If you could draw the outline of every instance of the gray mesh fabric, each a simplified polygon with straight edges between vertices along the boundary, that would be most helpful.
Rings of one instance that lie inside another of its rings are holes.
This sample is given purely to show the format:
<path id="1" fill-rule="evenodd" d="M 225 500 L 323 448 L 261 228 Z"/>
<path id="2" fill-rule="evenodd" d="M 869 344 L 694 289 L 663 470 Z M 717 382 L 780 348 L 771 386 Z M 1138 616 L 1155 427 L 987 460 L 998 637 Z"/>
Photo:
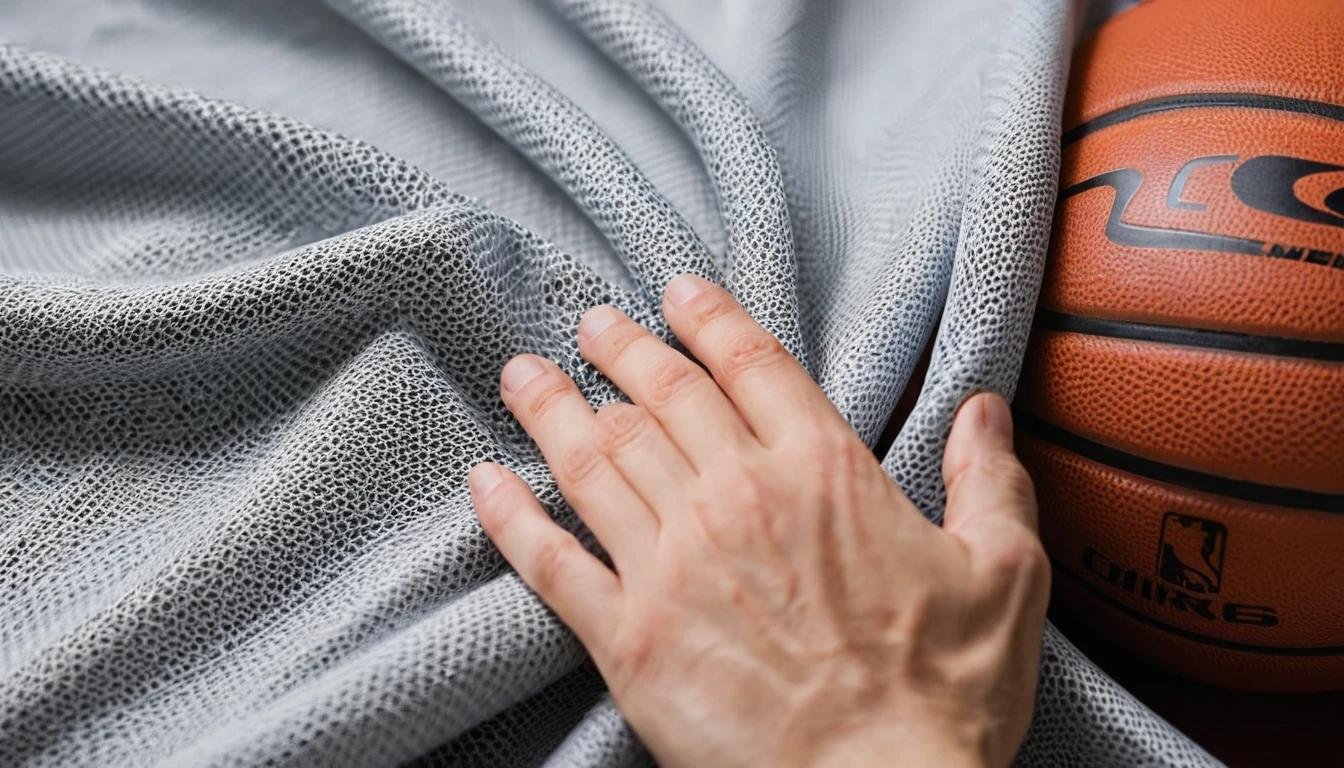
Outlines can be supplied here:
<path id="1" fill-rule="evenodd" d="M 954 406 L 977 386 L 1011 393 L 1028 330 L 1054 202 L 1060 101 L 1076 11 L 1064 0 L 629 3 L 612 0 L 382 0 L 86 3 L 79 0 L 14 0 L 0 8 L 0 195 L 0 763 L 41 765 L 460 764 L 632 765 L 648 761 L 573 638 L 504 565 L 475 522 L 462 480 L 471 464 L 493 458 L 519 470 L 563 524 L 578 529 L 536 452 L 496 398 L 496 374 L 509 355 L 528 350 L 557 359 L 597 404 L 617 394 L 577 357 L 573 331 L 583 309 L 609 300 L 665 336 L 656 300 L 670 276 L 688 270 L 721 280 L 803 360 L 862 436 L 874 443 L 930 339 L 934 358 L 917 406 L 884 463 L 930 517 L 941 514 L 941 444 Z M 1118 687 L 1049 629 L 1035 724 L 1019 759 L 1023 765 L 1205 765 L 1213 760 Z"/>

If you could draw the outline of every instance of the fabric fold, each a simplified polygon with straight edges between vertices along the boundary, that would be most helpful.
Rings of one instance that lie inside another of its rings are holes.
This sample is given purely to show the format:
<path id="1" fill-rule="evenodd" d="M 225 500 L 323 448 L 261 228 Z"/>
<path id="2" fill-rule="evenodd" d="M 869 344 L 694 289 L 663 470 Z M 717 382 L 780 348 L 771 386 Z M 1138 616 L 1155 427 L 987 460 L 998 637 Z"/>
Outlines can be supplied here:
<path id="1" fill-rule="evenodd" d="M 626 3 L 615 0 L 340 0 L 285 3 L 146 3 L 136 13 L 66 0 L 17 0 L 1 10 L 0 87 L 0 763 L 35 765 L 646 765 L 649 760 L 572 636 L 504 564 L 477 525 L 462 483 L 467 468 L 489 458 L 517 469 L 562 524 L 589 540 L 531 444 L 497 398 L 498 369 L 523 350 L 556 359 L 596 406 L 620 395 L 578 356 L 574 333 L 583 310 L 610 301 L 666 338 L 658 301 L 667 279 L 686 270 L 722 280 L 809 368 L 859 434 L 874 445 L 928 344 L 933 356 L 918 402 L 883 464 L 932 519 L 941 515 L 941 448 L 953 409 L 975 387 L 1011 393 L 1026 340 L 1054 205 L 1060 105 L 1076 12 L 1066 0 L 883 2 Z M 1019 758 L 1022 765 L 1212 765 L 1214 760 L 1127 694 L 1050 627 L 1034 725 Z M 492 209 L 493 202 L 569 231 L 584 216 L 633 281 L 608 276 L 585 233 L 575 253 Z M 615 141 L 584 106 L 615 122 L 652 126 L 646 141 Z M 483 125 L 454 135 L 407 129 L 407 121 L 437 126 L 449 114 Z M 453 190 L 452 168 L 498 199 L 480 201 Z M 714 252 L 688 222 L 723 221 Z M 522 19 L 567 26 L 562 35 L 530 36 Z M 616 100 L 606 83 L 627 85 L 648 98 Z M 433 160 L 437 175 L 380 147 Z M 562 79 L 536 62 L 574 62 Z M 668 167 L 696 153 L 702 168 Z M 318 114 L 319 126 L 283 115 Z"/>

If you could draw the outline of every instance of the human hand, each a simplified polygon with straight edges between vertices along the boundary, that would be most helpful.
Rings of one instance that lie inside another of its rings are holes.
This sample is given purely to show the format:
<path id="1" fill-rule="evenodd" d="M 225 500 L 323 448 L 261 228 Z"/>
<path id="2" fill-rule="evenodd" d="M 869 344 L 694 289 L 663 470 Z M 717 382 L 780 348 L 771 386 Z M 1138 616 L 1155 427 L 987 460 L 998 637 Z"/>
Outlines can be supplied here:
<path id="1" fill-rule="evenodd" d="M 1025 734 L 1033 702 L 1049 578 L 1049 566 L 1036 535 L 1032 484 L 1012 453 L 1011 414 L 1002 398 L 984 393 L 967 400 L 954 422 L 943 464 L 949 498 L 943 528 L 922 517 L 798 363 L 722 289 L 692 275 L 671 282 L 662 307 L 672 329 L 710 374 L 610 306 L 592 308 L 579 325 L 580 351 L 635 402 L 606 405 L 596 413 L 555 363 L 526 354 L 509 361 L 501 376 L 503 400 L 540 447 L 564 495 L 611 556 L 614 572 L 550 519 L 522 480 L 496 464 L 479 464 L 469 475 L 472 497 L 485 530 L 522 577 L 575 633 L 590 653 L 624 715 L 662 765 L 1007 765 Z"/>

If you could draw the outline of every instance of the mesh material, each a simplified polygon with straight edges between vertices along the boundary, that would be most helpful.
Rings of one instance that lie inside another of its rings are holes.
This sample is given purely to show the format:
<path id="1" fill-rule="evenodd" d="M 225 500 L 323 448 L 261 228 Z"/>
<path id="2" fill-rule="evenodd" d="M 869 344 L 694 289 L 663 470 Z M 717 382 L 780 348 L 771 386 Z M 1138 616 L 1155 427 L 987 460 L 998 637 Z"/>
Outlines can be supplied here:
<path id="1" fill-rule="evenodd" d="M 575 641 L 505 567 L 476 524 L 462 481 L 472 463 L 492 458 L 517 469 L 566 526 L 577 528 L 536 452 L 496 398 L 496 373 L 510 355 L 527 350 L 557 359 L 596 404 L 616 395 L 576 354 L 574 326 L 585 308 L 609 300 L 665 335 L 655 299 L 670 276 L 688 270 L 723 280 L 808 366 L 863 437 L 874 442 L 926 343 L 936 335 L 933 363 L 917 407 L 884 464 L 931 517 L 941 513 L 941 444 L 954 406 L 976 386 L 1012 392 L 1039 280 L 1055 191 L 1059 108 L 1072 24 L 1066 0 L 943 0 L 939 3 L 669 2 L 659 9 L 613 1 L 333 0 L 334 11 L 309 2 L 85 4 L 76 0 L 20 0 L 1 7 L 0 78 L 0 764 L 44 765 L 648 764 Z M 1052 629 L 1048 631 L 1036 721 L 1019 760 L 1025 765 L 1203 765 L 1213 760 L 1111 682 Z"/>

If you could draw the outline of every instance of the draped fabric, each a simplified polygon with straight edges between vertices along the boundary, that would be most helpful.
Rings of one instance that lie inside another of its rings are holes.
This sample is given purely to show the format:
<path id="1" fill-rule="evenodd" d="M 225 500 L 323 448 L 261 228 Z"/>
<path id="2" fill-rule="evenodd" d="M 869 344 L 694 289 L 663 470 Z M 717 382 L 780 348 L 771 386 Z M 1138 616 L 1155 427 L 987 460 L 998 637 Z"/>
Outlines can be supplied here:
<path id="1" fill-rule="evenodd" d="M 940 516 L 942 443 L 955 405 L 977 387 L 1012 393 L 1030 324 L 1055 201 L 1062 88 L 1082 11 L 1067 0 L 624 2 L 617 0 L 351 0 L 275 2 L 12 0 L 0 6 L 0 343 L 0 763 L 7 765 L 634 765 L 649 761 L 576 641 L 505 565 L 476 523 L 463 480 L 473 463 L 495 459 L 519 471 L 559 521 L 592 543 L 557 492 L 543 461 L 497 398 L 497 373 L 511 355 L 528 350 L 557 360 L 596 405 L 620 395 L 577 356 L 575 323 L 588 306 L 610 301 L 666 338 L 657 298 L 670 277 L 688 270 L 722 282 L 802 360 L 863 438 L 875 446 L 925 347 L 933 354 L 913 412 L 884 456 L 884 466 L 931 518 Z M 1019 759 L 1023 765 L 1205 765 L 1213 760 L 1108 679 L 1052 628 L 1047 631 L 1036 719 Z"/>

